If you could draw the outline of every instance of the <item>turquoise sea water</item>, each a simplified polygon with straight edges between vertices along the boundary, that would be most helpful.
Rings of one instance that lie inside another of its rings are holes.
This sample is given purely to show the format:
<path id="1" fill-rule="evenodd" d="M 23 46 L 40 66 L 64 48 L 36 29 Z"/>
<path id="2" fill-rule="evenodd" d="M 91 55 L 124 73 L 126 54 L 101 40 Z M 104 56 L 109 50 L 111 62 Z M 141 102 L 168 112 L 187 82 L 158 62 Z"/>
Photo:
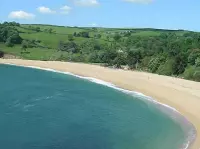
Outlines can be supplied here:
<path id="1" fill-rule="evenodd" d="M 90 82 L 90 81 L 63 74 L 35 69 L 4 65 L 0 65 L 0 148 L 3 149 L 179 149 L 187 137 L 178 123 L 174 121 L 167 115 L 162 112 L 152 104 L 136 98 L 139 98 L 121 92 L 112 88 Z"/>

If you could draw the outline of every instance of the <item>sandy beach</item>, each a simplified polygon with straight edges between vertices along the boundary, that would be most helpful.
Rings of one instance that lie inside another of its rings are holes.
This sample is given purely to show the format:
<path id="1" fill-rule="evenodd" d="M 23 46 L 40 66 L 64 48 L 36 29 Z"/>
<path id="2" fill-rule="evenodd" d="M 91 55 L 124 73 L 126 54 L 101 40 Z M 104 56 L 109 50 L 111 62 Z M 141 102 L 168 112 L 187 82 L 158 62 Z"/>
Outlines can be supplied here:
<path id="1" fill-rule="evenodd" d="M 57 62 L 53 61 L 37 61 L 14 59 L 0 59 L 0 63 L 6 63 L 19 65 L 26 66 L 34 66 L 44 68 L 49 68 L 54 69 L 59 71 L 70 72 L 78 75 L 97 78 L 114 84 L 119 87 L 126 89 L 135 91 L 140 92 L 155 99 L 160 102 L 168 105 L 177 109 L 181 113 L 196 127 L 197 131 L 197 137 L 191 149 L 200 149 L 200 136 L 199 138 L 200 130 L 200 83 L 171 77 L 157 75 L 144 72 L 129 71 L 106 68 L 100 66 L 94 65 L 85 64 L 77 63 Z"/>

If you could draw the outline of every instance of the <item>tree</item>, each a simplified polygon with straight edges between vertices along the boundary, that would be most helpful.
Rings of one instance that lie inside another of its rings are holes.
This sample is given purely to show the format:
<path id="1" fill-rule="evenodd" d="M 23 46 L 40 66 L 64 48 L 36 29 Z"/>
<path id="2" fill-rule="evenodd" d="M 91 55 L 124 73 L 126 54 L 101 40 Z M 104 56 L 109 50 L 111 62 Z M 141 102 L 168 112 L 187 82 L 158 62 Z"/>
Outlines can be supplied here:
<path id="1" fill-rule="evenodd" d="M 94 45 L 94 50 L 101 50 L 101 45 L 97 42 L 95 42 Z"/>
<path id="2" fill-rule="evenodd" d="M 101 37 L 101 34 L 97 34 L 94 36 L 98 39 L 102 38 Z"/>
<path id="3" fill-rule="evenodd" d="M 76 37 L 79 37 L 90 38 L 89 33 L 89 32 L 84 31 L 82 32 L 76 33 Z"/>
<path id="4" fill-rule="evenodd" d="M 141 58 L 141 54 L 140 50 L 134 49 L 132 49 L 128 51 L 127 54 L 127 62 L 128 66 L 132 69 L 135 68 L 137 69 L 138 63 L 140 63 L 142 56 Z"/>
<path id="5" fill-rule="evenodd" d="M 124 36 L 125 37 L 127 37 L 131 36 L 131 32 L 129 31 L 125 33 Z"/>
<path id="6" fill-rule="evenodd" d="M 51 33 L 49 34 L 53 33 L 53 29 L 51 28 L 49 28 L 48 31 L 48 33 Z"/>
<path id="7" fill-rule="evenodd" d="M 117 56 L 118 55 L 116 51 L 112 49 L 108 49 L 104 51 L 102 55 L 102 61 L 103 63 L 107 63 L 109 65 L 113 65 L 113 62 L 114 60 Z"/>
<path id="8" fill-rule="evenodd" d="M 168 34 L 166 33 L 161 33 L 159 37 L 162 39 L 166 40 L 168 38 Z"/>
<path id="9" fill-rule="evenodd" d="M 126 57 L 124 53 L 118 53 L 116 58 L 114 59 L 113 63 L 117 68 L 121 68 L 121 66 L 126 64 Z"/>
<path id="10" fill-rule="evenodd" d="M 27 51 L 28 46 L 28 42 L 25 40 L 22 41 L 21 50 L 22 50 L 21 53 L 25 52 L 26 51 Z"/>
<path id="11" fill-rule="evenodd" d="M 161 64 L 161 59 L 159 57 L 155 57 L 151 59 L 148 65 L 148 70 L 149 68 L 150 72 L 155 73 L 158 69 Z"/>
<path id="12" fill-rule="evenodd" d="M 97 30 L 97 28 L 96 27 L 92 27 L 92 30 L 96 32 Z"/>
<path id="13" fill-rule="evenodd" d="M 15 33 L 13 34 L 9 37 L 11 41 L 11 43 L 16 44 L 21 44 L 22 43 L 22 39 L 19 35 L 18 33 Z"/>
<path id="14" fill-rule="evenodd" d="M 79 49 L 78 48 L 77 44 L 76 43 L 72 41 L 70 42 L 64 42 L 60 41 L 58 46 L 58 50 L 63 51 L 75 53 L 77 53 Z"/>
<path id="15" fill-rule="evenodd" d="M 193 79 L 195 71 L 195 67 L 194 66 L 190 66 L 186 68 L 183 74 L 184 78 L 187 79 L 193 80 L 194 78 Z"/>
<path id="16" fill-rule="evenodd" d="M 73 36 L 76 37 L 77 35 L 76 31 L 75 33 L 74 31 Z"/>
<path id="17" fill-rule="evenodd" d="M 75 40 L 74 39 L 73 35 L 71 34 L 68 35 L 68 40 L 71 41 Z"/>
<path id="18" fill-rule="evenodd" d="M 40 32 L 40 27 L 37 27 L 35 28 L 36 32 Z"/>
<path id="19" fill-rule="evenodd" d="M 151 59 L 151 57 L 146 56 L 141 56 L 144 57 L 141 61 L 141 67 L 145 68 L 146 69 L 147 68 L 149 63 Z M 142 55 L 142 51 L 141 54 Z"/>
<path id="20" fill-rule="evenodd" d="M 0 58 L 4 57 L 4 52 L 2 51 L 0 51 Z"/>
<path id="21" fill-rule="evenodd" d="M 11 42 L 11 38 L 8 38 L 6 41 L 5 45 L 8 47 L 13 47 L 15 45 Z"/>
<path id="22" fill-rule="evenodd" d="M 90 38 L 89 33 L 90 32 L 81 32 L 82 37 L 86 38 Z"/>
<path id="23" fill-rule="evenodd" d="M 6 25 L 1 25 L 0 28 L 0 42 L 6 42 L 6 45 L 9 46 L 16 44 L 21 44 L 22 40 L 23 39 L 19 36 L 19 32 L 14 28 L 7 25 L 9 25 L 9 23 Z"/>
<path id="24" fill-rule="evenodd" d="M 194 80 L 196 81 L 200 81 L 200 71 L 195 71 L 194 75 L 193 76 Z"/>
<path id="25" fill-rule="evenodd" d="M 88 62 L 96 63 L 100 62 L 98 60 L 98 56 L 97 52 L 92 52 L 94 53 L 89 54 L 88 58 Z"/>
<path id="26" fill-rule="evenodd" d="M 167 61 L 165 62 L 158 67 L 157 72 L 158 74 L 163 75 L 171 76 L 173 73 L 173 71 L 174 59 L 167 58 L 169 59 L 165 60 Z"/>
<path id="27" fill-rule="evenodd" d="M 111 40 L 110 39 L 110 36 L 106 36 L 107 41 Z"/>
<path id="28" fill-rule="evenodd" d="M 190 63 L 192 65 L 196 64 L 195 63 L 195 59 L 196 61 L 197 57 L 200 57 L 200 49 L 196 49 L 192 50 L 193 51 L 189 54 L 188 59 L 188 63 Z"/>
<path id="29" fill-rule="evenodd" d="M 173 42 L 169 42 L 168 49 L 169 47 L 169 55 L 171 56 L 175 56 L 180 53 L 181 49 L 180 42 L 178 41 L 171 41 Z"/>
<path id="30" fill-rule="evenodd" d="M 200 57 L 198 57 L 195 61 L 195 65 L 196 67 L 200 67 Z"/>
<path id="31" fill-rule="evenodd" d="M 173 67 L 173 74 L 178 75 L 184 72 L 185 70 L 186 65 L 187 67 L 187 58 L 185 54 L 183 53 L 178 54 L 175 58 L 175 61 Z"/>
<path id="32" fill-rule="evenodd" d="M 13 21 L 13 22 L 8 23 L 7 21 L 7 25 L 14 26 L 20 26 L 20 24 L 16 22 Z"/>
<path id="33" fill-rule="evenodd" d="M 9 28 L 8 28 L 4 26 L 0 28 L 0 41 L 2 42 L 6 42 L 6 41 L 8 37 Z"/>
<path id="34" fill-rule="evenodd" d="M 122 37 L 118 34 L 115 34 L 113 38 L 117 43 L 121 38 Z"/>

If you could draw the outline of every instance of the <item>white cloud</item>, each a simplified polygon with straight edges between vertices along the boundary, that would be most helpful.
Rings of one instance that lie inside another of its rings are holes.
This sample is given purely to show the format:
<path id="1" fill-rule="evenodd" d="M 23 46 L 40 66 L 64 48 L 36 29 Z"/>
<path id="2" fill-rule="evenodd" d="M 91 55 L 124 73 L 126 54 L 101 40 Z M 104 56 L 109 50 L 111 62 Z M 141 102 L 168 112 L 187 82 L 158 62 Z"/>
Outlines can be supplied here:
<path id="1" fill-rule="evenodd" d="M 99 4 L 98 0 L 74 0 L 74 3 L 79 6 L 94 6 L 99 5 Z"/>
<path id="2" fill-rule="evenodd" d="M 37 9 L 40 13 L 47 14 L 53 14 L 57 12 L 53 10 L 51 10 L 51 9 L 47 7 L 41 6 L 42 7 L 38 7 Z"/>
<path id="3" fill-rule="evenodd" d="M 9 16 L 7 17 L 14 19 L 34 19 L 35 17 L 35 15 L 31 13 L 29 13 L 21 10 L 19 11 L 14 11 L 10 12 Z"/>
<path id="4" fill-rule="evenodd" d="M 124 0 L 122 1 L 128 2 L 137 3 L 148 4 L 154 1 L 152 0 Z"/>
<path id="5" fill-rule="evenodd" d="M 69 12 L 70 12 L 72 8 L 66 5 L 60 8 L 62 14 L 69 14 Z"/>

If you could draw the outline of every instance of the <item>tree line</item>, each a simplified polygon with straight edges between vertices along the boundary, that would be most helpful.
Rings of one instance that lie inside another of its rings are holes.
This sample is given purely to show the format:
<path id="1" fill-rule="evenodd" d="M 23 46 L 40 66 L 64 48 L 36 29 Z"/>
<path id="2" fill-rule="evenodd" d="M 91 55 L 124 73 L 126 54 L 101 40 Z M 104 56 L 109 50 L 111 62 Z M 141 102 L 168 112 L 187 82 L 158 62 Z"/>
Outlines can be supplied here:
<path id="1" fill-rule="evenodd" d="M 12 26 L 19 26 L 19 24 L 14 22 L 9 23 L 7 22 L 2 23 L 4 24 L 0 24 L 0 42 L 3 42 L 7 45 L 5 46 L 11 47 L 15 45 L 13 44 L 21 44 L 22 42 L 22 38 L 21 38 L 17 29 Z"/>
<path id="2" fill-rule="evenodd" d="M 155 36 L 151 35 L 146 36 L 142 36 L 138 34 L 134 35 L 137 30 L 132 29 L 134 30 L 126 32 L 121 33 L 117 32 L 114 34 L 108 34 L 100 32 L 96 32 L 92 37 L 89 31 L 75 32 L 73 34 L 69 34 L 67 38 L 59 42 L 57 50 L 68 54 L 63 54 L 56 60 L 69 61 L 81 62 L 90 63 L 98 63 L 110 67 L 131 69 L 151 72 L 152 73 L 156 73 L 161 75 L 176 76 L 197 81 L 200 81 L 200 33 L 196 32 L 184 31 L 178 30 L 180 31 L 155 30 L 161 34 Z M 15 44 L 22 44 L 22 49 L 26 50 L 28 48 L 37 46 L 42 41 L 28 40 L 23 40 L 20 36 L 18 30 L 12 26 L 19 26 L 19 24 L 11 22 L 11 24 L 7 23 L 0 24 L 0 42 L 4 42 L 8 46 L 12 46 Z M 76 37 L 83 37 L 86 39 L 81 42 L 75 41 Z M 28 27 L 36 31 L 42 31 L 37 27 Z M 103 36 L 106 36 L 106 40 L 102 41 Z M 44 32 L 53 32 L 49 29 Z"/>
<path id="3" fill-rule="evenodd" d="M 200 81 L 200 33 L 190 32 L 185 32 L 181 35 L 176 35 L 178 34 L 171 32 L 163 32 L 158 36 L 139 36 L 129 34 L 125 36 L 118 34 L 116 34 L 112 37 L 114 42 L 101 44 L 98 40 L 92 39 L 89 40 L 80 44 L 76 44 L 75 42 L 71 41 L 64 42 L 59 45 L 58 49 L 64 51 L 68 51 L 72 55 L 69 57 L 62 57 L 63 60 L 80 61 L 92 63 L 101 63 L 107 66 L 113 66 L 111 67 L 121 68 L 127 66 L 128 69 L 135 69 L 160 74 L 160 75 L 177 76 L 183 77 L 187 79 L 191 79 L 196 81 Z"/>

